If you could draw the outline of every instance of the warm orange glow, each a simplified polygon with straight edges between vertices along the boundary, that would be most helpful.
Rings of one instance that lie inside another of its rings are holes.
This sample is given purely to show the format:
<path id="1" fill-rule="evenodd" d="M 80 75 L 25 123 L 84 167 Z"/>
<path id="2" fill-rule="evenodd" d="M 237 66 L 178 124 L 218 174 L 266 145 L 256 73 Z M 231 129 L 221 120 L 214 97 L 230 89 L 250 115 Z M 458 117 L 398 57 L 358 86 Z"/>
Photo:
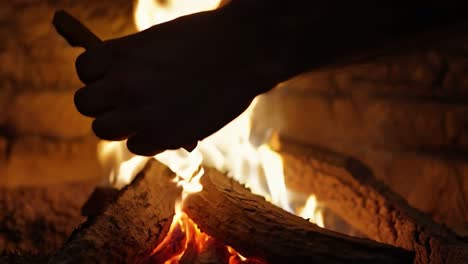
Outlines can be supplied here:
<path id="1" fill-rule="evenodd" d="M 214 254 L 210 256 L 203 256 L 203 253 L 210 249 L 209 247 L 220 243 L 201 231 L 193 221 L 183 212 L 179 212 L 175 216 L 168 234 L 164 239 L 153 251 L 149 261 L 145 263 L 153 263 L 176 264 L 180 262 L 187 263 L 205 263 L 204 261 L 195 261 L 200 258 L 218 258 L 224 262 L 232 264 L 243 263 L 257 263 L 262 264 L 266 263 L 259 260 L 254 262 L 250 259 L 243 257 L 232 248 L 228 246 L 223 246 L 225 250 L 217 250 L 218 255 Z M 205 262 L 209 264 L 213 262 Z M 219 261 L 214 262 L 218 263 Z"/>
<path id="2" fill-rule="evenodd" d="M 152 260 L 156 263 L 166 263 L 164 264 L 178 263 L 183 256 L 188 247 L 191 247 L 198 252 L 200 252 L 209 237 L 200 231 L 190 218 L 183 212 L 179 212 L 174 217 L 170 230 L 165 238 L 152 252 Z"/>
<path id="3" fill-rule="evenodd" d="M 213 167 L 228 174 L 251 189 L 253 193 L 263 196 L 272 203 L 290 212 L 308 219 L 323 228 L 323 219 L 319 204 L 313 194 L 307 197 L 290 192 L 286 187 L 283 170 L 283 161 L 281 156 L 269 147 L 273 133 L 264 136 L 265 143 L 258 146 L 252 145 L 250 141 L 251 117 L 256 104 L 255 99 L 251 106 L 241 115 L 218 132 L 199 142 L 197 147 L 191 153 L 183 149 L 166 151 L 153 157 L 166 165 L 176 174 L 174 181 L 183 188 L 182 195 L 176 203 L 174 218 L 167 236 L 154 250 L 149 263 L 179 263 L 182 258 L 203 253 L 209 247 L 218 242 L 199 230 L 196 225 L 182 210 L 185 198 L 193 193 L 199 192 L 203 189 L 200 180 L 204 173 L 203 166 Z M 222 0 L 137 0 L 135 13 L 135 22 L 139 30 L 188 14 L 201 11 L 215 9 Z M 130 183 L 137 173 L 147 161 L 148 157 L 135 156 L 128 152 L 125 142 L 111 142 L 103 141 L 98 145 L 99 159 L 109 173 L 109 181 L 114 187 L 121 188 Z M 229 258 L 229 264 L 244 263 L 264 263 L 263 261 L 244 257 L 239 254 L 231 247 L 222 245 Z"/>

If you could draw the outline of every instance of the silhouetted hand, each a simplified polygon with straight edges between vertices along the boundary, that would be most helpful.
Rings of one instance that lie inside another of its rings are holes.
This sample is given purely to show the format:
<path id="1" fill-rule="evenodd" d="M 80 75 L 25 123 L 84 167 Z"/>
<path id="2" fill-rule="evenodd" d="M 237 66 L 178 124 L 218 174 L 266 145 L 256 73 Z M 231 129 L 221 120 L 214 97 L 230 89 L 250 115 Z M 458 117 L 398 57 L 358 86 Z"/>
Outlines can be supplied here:
<path id="1" fill-rule="evenodd" d="M 75 101 L 77 109 L 86 116 L 94 117 L 93 130 L 98 137 L 109 140 L 120 140 L 128 138 L 128 147 L 130 151 L 142 155 L 153 155 L 160 151 L 191 145 L 217 131 L 245 110 L 256 95 L 273 87 L 276 83 L 275 72 L 280 70 L 271 59 L 267 61 L 261 52 L 262 44 L 251 42 L 241 25 L 220 11 L 206 12 L 184 17 L 123 38 L 107 41 L 98 47 L 87 51 L 78 57 L 76 66 L 79 77 L 87 85 L 76 92 Z"/>

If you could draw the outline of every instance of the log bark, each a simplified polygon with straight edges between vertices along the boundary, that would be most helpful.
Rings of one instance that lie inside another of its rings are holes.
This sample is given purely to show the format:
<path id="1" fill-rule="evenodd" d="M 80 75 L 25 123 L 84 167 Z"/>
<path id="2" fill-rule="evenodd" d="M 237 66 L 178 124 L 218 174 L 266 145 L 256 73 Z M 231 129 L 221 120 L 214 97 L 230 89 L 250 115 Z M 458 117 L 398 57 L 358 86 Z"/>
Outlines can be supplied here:
<path id="1" fill-rule="evenodd" d="M 49 263 L 134 263 L 147 257 L 165 236 L 172 221 L 176 199 L 180 198 L 181 190 L 172 180 L 175 176 L 167 167 L 152 159 L 130 185 L 121 190 L 115 202 L 111 203 L 100 215 L 89 219 L 73 233 L 64 247 L 51 259 Z"/>
<path id="2" fill-rule="evenodd" d="M 417 252 L 415 263 L 468 263 L 468 245 L 458 240 L 455 234 L 445 227 L 437 224 L 427 215 L 410 206 L 406 201 L 377 180 L 366 166 L 353 158 L 310 146 L 305 146 L 292 140 L 282 137 L 275 149 L 281 154 L 284 164 L 285 179 L 288 189 L 309 194 L 313 193 L 324 205 L 371 239 Z"/>
<path id="3" fill-rule="evenodd" d="M 191 194 L 184 202 L 184 210 L 203 232 L 231 246 L 246 257 L 259 257 L 271 263 L 393 263 L 413 263 L 414 253 L 364 239 L 359 239 L 322 229 L 306 220 L 291 214 L 265 201 L 262 197 L 255 195 L 235 181 L 228 178 L 214 169 L 206 168 L 205 173 L 201 180 L 203 187 L 202 192 Z"/>
<path id="4" fill-rule="evenodd" d="M 93 217 L 98 215 L 114 201 L 119 194 L 119 189 L 109 186 L 97 186 L 91 194 L 88 199 L 84 204 L 81 209 L 81 215 L 88 217 Z"/>

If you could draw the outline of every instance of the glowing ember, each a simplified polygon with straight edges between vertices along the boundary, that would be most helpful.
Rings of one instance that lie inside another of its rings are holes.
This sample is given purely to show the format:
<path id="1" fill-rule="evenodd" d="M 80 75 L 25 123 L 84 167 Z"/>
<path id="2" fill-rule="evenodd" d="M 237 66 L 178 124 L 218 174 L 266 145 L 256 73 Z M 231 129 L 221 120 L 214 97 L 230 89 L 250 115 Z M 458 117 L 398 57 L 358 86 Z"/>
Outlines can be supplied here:
<path id="1" fill-rule="evenodd" d="M 226 173 L 251 189 L 253 193 L 263 196 L 272 203 L 288 211 L 301 216 L 323 227 L 323 220 L 315 196 L 305 197 L 291 193 L 287 190 L 284 180 L 282 158 L 266 144 L 255 146 L 250 143 L 250 118 L 255 105 L 255 100 L 250 107 L 241 115 L 218 132 L 198 143 L 197 147 L 191 153 L 183 149 L 166 151 L 153 157 L 166 165 L 177 175 L 174 181 L 183 188 L 182 198 L 176 203 L 175 214 L 169 233 L 154 251 L 148 263 L 191 263 L 188 258 L 211 256 L 215 253 L 209 251 L 215 248 L 221 248 L 214 254 L 219 257 L 226 257 L 229 263 L 264 263 L 260 260 L 247 259 L 238 254 L 233 248 L 223 245 L 207 235 L 201 232 L 189 217 L 181 210 L 185 198 L 192 193 L 199 192 L 203 189 L 200 180 L 204 172 L 202 165 L 212 167 Z M 155 24 L 164 22 L 191 13 L 214 9 L 220 4 L 221 0 L 138 0 L 135 11 L 135 19 L 138 29 L 143 30 Z M 117 188 L 121 188 L 129 183 L 147 162 L 148 158 L 136 156 L 129 153 L 124 142 L 110 142 L 102 141 L 98 147 L 100 161 L 110 173 L 109 179 L 111 184 Z"/>

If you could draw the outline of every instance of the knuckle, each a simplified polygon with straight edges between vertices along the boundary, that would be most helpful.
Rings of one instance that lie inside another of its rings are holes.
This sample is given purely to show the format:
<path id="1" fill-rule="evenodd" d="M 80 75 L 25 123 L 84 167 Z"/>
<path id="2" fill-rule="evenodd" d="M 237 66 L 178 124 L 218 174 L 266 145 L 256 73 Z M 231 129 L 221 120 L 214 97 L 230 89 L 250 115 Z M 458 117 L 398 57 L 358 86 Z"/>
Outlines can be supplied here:
<path id="1" fill-rule="evenodd" d="M 89 61 L 90 61 L 89 57 L 89 53 L 86 51 L 78 56 L 75 62 L 75 67 L 79 78 L 84 82 L 87 80 L 87 74 L 89 66 Z"/>
<path id="2" fill-rule="evenodd" d="M 124 123 L 119 122 L 119 118 L 116 116 L 115 112 L 106 112 L 95 119 L 92 124 L 92 130 L 99 138 L 107 140 L 123 140 L 127 138 L 129 133 L 131 133 L 128 128 L 127 123 L 129 122 L 122 122 Z"/>
<path id="3" fill-rule="evenodd" d="M 86 116 L 92 116 L 92 112 L 91 114 L 87 109 L 86 103 L 87 101 L 84 88 L 80 89 L 74 94 L 74 102 L 75 106 L 80 113 Z"/>
<path id="4" fill-rule="evenodd" d="M 110 66 L 111 64 L 111 58 L 109 55 L 109 50 L 104 47 L 100 47 L 92 50 L 88 50 L 84 52 L 78 56 L 75 62 L 75 66 L 77 74 L 80 80 L 84 83 L 88 83 L 96 80 L 102 77 Z"/>
<path id="5" fill-rule="evenodd" d="M 151 140 L 145 137 L 140 136 L 142 135 L 136 135 L 138 136 L 130 137 L 127 141 L 127 147 L 132 153 L 143 156 L 153 156 L 161 152 L 160 148 L 155 147 Z"/>
<path id="6" fill-rule="evenodd" d="M 107 128 L 106 122 L 105 119 L 100 118 L 96 118 L 92 123 L 92 129 L 93 131 L 99 138 L 107 140 L 114 140 L 114 138 L 112 134 L 112 130 L 108 129 Z"/>

